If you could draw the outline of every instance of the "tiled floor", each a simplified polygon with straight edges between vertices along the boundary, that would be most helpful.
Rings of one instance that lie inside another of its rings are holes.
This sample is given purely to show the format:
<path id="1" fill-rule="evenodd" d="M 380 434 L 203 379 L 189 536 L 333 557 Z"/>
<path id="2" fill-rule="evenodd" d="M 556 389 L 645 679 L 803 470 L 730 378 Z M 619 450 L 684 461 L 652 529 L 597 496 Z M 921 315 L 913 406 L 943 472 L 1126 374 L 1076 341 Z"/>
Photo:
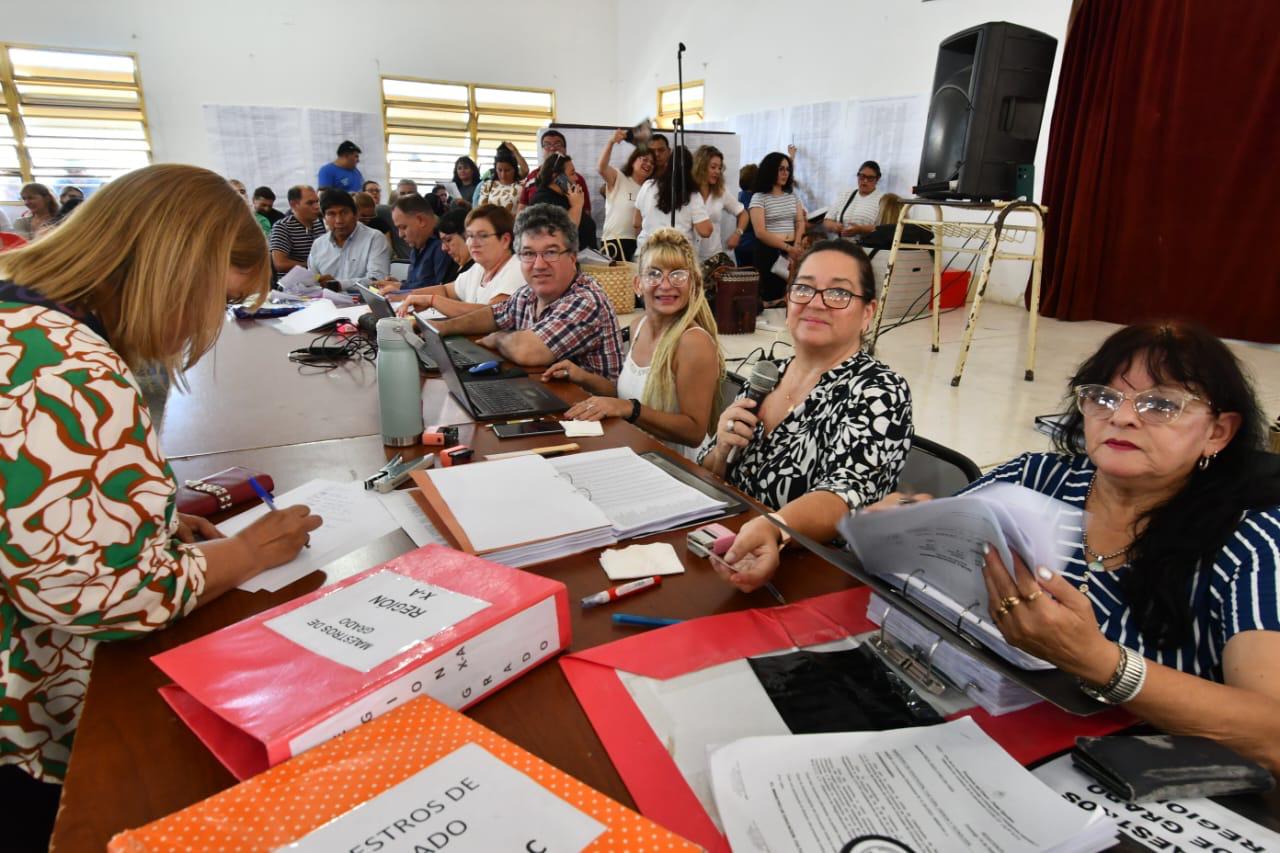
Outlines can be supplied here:
<path id="1" fill-rule="evenodd" d="M 930 322 L 923 319 L 882 335 L 877 356 L 908 379 L 913 395 L 915 426 L 920 434 L 966 454 L 985 469 L 1025 451 L 1047 448 L 1047 440 L 1033 429 L 1033 416 L 1060 410 L 1068 376 L 1118 325 L 1100 322 L 1065 323 L 1040 317 L 1034 382 L 1023 381 L 1028 333 L 1028 313 L 1016 306 L 984 304 L 960 386 L 951 388 L 950 381 L 963 334 L 966 312 L 954 311 L 941 317 L 941 352 L 930 353 Z M 1280 350 L 1232 342 L 1231 347 L 1249 369 L 1266 414 L 1273 418 L 1280 410 Z M 758 330 L 754 335 L 722 336 L 726 357 L 743 356 L 758 346 L 768 347 L 776 339 L 789 340 L 787 333 Z M 782 329 L 781 312 L 769 311 L 764 319 Z"/>

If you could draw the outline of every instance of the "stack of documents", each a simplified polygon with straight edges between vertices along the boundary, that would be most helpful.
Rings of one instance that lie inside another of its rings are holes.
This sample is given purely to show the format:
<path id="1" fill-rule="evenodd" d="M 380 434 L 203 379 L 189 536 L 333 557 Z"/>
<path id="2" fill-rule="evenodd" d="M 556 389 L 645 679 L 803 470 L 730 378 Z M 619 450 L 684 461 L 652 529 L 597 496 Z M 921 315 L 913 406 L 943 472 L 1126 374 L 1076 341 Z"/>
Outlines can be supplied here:
<path id="1" fill-rule="evenodd" d="M 720 514 L 727 505 L 681 482 L 639 456 L 631 448 L 622 447 L 564 456 L 550 462 L 558 473 L 584 495 L 610 519 L 617 539 L 634 538 L 677 527 Z"/>
<path id="2" fill-rule="evenodd" d="M 997 716 L 1027 707 L 1041 700 L 1038 696 L 940 638 L 902 611 L 892 609 L 890 604 L 874 593 L 868 603 L 868 618 L 879 626 L 909 654 L 962 691 L 990 714 Z"/>
<path id="3" fill-rule="evenodd" d="M 992 620 L 983 571 L 985 564 L 984 548 L 988 543 L 1010 573 L 1014 570 L 1013 553 L 1019 554 L 1028 567 L 1044 566 L 1059 572 L 1067 557 L 1062 549 L 1080 541 L 1081 512 L 1055 499 L 1023 487 L 999 482 L 969 495 L 938 499 L 912 506 L 848 517 L 840 522 L 839 529 L 867 572 L 882 577 L 911 598 L 1015 665 L 1027 669 L 1049 669 L 1053 666 L 1008 644 Z"/>
<path id="4" fill-rule="evenodd" d="M 448 534 L 463 550 L 515 568 L 617 543 L 619 539 L 638 537 L 720 514 L 726 505 L 683 483 L 626 448 L 614 448 L 550 460 L 533 455 L 413 473 L 426 501 L 440 514 Z"/>
<path id="5" fill-rule="evenodd" d="M 1100 811 L 1084 812 L 1067 802 L 1016 762 L 967 716 L 945 724 L 888 731 L 744 738 L 711 754 L 711 774 L 716 806 L 733 851 L 826 850 L 982 850 L 1015 853 L 1019 851 L 1099 851 L 1115 845 L 1117 822 Z"/>
<path id="6" fill-rule="evenodd" d="M 548 460 L 537 455 L 416 472 L 412 475 L 428 503 L 439 513 L 446 531 L 462 550 L 511 567 L 525 566 L 616 543 L 612 523 L 600 509 L 560 476 Z"/>

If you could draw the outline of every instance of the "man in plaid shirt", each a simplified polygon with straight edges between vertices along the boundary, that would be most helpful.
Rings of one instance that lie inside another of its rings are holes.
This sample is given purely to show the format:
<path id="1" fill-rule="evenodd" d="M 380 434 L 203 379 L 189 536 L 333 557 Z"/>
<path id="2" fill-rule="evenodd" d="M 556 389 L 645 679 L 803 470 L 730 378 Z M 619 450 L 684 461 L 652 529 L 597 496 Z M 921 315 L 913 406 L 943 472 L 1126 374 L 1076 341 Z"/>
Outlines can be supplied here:
<path id="1" fill-rule="evenodd" d="M 441 335 L 486 335 L 479 344 L 497 350 L 505 359 L 526 367 L 545 366 L 566 358 L 591 372 L 615 381 L 622 369 L 623 357 L 617 317 L 604 291 L 591 277 L 579 274 L 577 264 L 578 232 L 564 209 L 546 203 L 527 207 L 517 218 L 514 230 L 515 253 L 527 283 L 508 300 L 449 320 L 432 322 Z"/>

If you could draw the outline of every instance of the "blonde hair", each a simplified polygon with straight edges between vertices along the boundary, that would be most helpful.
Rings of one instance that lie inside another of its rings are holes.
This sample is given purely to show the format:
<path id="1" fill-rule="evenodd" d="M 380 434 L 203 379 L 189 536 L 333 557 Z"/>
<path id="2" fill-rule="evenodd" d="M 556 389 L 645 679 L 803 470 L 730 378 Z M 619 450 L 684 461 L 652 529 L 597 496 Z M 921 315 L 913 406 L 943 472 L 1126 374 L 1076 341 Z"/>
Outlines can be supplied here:
<path id="1" fill-rule="evenodd" d="M 641 398 L 643 404 L 661 411 L 678 411 L 675 363 L 676 353 L 683 334 L 691 327 L 702 327 L 711 337 L 717 356 L 716 392 L 712 397 L 711 411 L 707 429 L 710 435 L 715 428 L 720 408 L 720 384 L 726 373 L 713 311 L 705 295 L 700 267 L 692 246 L 684 234 L 674 228 L 661 228 L 650 236 L 636 259 L 638 274 L 659 265 L 669 269 L 682 269 L 690 272 L 689 299 L 684 313 L 665 329 L 657 343 Z"/>
<path id="2" fill-rule="evenodd" d="M 903 207 L 903 198 L 895 193 L 886 193 L 880 198 L 877 220 L 878 225 L 896 225 Z"/>
<path id="3" fill-rule="evenodd" d="M 241 196 L 222 177 L 210 171 L 188 165 L 162 164 L 135 170 L 104 185 L 77 208 L 77 213 L 39 242 L 0 255 L 0 275 L 53 301 L 94 313 L 103 321 L 112 346 L 131 367 L 154 363 L 180 382 L 180 372 L 190 368 L 212 347 L 222 327 L 226 303 L 226 280 L 231 267 L 246 272 L 260 302 L 271 284 L 266 238 Z"/>
<path id="4" fill-rule="evenodd" d="M 695 152 L 692 173 L 700 191 L 705 189 L 712 195 L 717 197 L 723 195 L 725 187 L 723 168 L 718 184 L 712 185 L 708 183 L 711 159 L 718 157 L 721 159 L 723 167 L 724 155 L 718 148 L 708 145 L 701 145 Z"/>

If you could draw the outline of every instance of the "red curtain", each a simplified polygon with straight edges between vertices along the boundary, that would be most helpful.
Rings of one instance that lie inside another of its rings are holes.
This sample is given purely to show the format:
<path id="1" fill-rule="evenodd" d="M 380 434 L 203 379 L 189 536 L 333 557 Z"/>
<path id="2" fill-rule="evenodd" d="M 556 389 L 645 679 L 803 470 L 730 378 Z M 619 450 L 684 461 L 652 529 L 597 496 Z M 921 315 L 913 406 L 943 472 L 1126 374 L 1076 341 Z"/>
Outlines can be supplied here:
<path id="1" fill-rule="evenodd" d="M 1049 138 L 1043 202 L 1048 206 L 1043 315 L 1066 320 L 1096 319 L 1124 323 L 1156 318 L 1193 318 L 1221 336 L 1280 343 L 1280 230 L 1276 211 L 1280 201 L 1280 3 L 1275 0 L 1078 0 L 1065 48 Z"/>

